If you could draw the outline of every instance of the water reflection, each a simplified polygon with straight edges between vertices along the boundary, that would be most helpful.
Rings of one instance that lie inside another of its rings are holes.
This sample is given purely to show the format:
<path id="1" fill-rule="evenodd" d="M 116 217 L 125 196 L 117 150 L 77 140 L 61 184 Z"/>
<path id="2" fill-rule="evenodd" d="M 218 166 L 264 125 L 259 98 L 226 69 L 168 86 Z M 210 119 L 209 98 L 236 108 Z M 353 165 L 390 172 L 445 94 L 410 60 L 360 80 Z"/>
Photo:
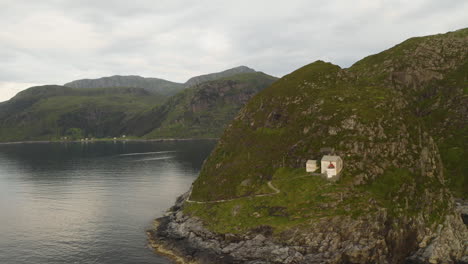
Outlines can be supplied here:
<path id="1" fill-rule="evenodd" d="M 210 141 L 184 141 L 182 142 L 132 142 L 73 144 L 38 144 L 0 145 L 0 263 L 167 263 L 167 261 L 154 255 L 146 247 L 146 239 L 144 231 L 151 223 L 152 219 L 162 214 L 173 202 L 177 196 L 187 190 L 191 183 L 196 177 L 202 163 L 216 142 Z"/>

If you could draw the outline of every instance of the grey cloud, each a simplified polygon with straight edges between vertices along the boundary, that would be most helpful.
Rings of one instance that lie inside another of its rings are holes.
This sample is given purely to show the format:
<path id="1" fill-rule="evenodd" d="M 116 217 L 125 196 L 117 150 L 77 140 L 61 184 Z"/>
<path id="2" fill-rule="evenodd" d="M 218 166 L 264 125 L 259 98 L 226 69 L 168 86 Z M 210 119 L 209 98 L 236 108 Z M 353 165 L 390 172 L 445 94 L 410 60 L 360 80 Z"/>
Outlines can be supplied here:
<path id="1" fill-rule="evenodd" d="M 388 48 L 412 36 L 438 33 L 466 27 L 468 18 L 462 11 L 468 9 L 468 2 L 463 0 L 440 1 L 432 0 L 405 1 L 347 0 L 322 1 L 304 0 L 276 1 L 256 0 L 221 1 L 213 0 L 188 1 L 176 0 L 116 0 L 112 1 L 78 0 L 44 0 L 40 1 L 12 0 L 1 0 L 0 23 L 3 28 L 0 32 L 0 83 L 33 83 L 62 83 L 81 78 L 93 78 L 117 74 L 135 74 L 183 82 L 194 75 L 218 71 L 240 65 L 246 65 L 273 75 L 281 76 L 317 59 L 328 60 L 343 67 L 348 67 L 360 58 Z M 3 89 L 0 84 L 0 102 Z"/>
<path id="2" fill-rule="evenodd" d="M 407 20 L 414 20 L 420 18 L 422 19 L 427 17 L 441 14 L 447 16 L 449 16 L 455 10 L 460 9 L 466 12 L 468 5 L 466 1 L 453 0 L 451 1 L 428 0 L 423 2 L 415 8 L 403 12 L 400 18 Z"/>

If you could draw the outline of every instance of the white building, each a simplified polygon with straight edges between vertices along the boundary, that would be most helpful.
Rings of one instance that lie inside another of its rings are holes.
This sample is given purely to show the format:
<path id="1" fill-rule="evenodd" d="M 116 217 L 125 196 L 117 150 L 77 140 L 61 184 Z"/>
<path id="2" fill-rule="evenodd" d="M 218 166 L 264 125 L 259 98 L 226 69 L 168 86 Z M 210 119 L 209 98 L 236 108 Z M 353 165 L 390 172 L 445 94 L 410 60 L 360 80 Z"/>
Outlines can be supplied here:
<path id="1" fill-rule="evenodd" d="M 308 160 L 306 163 L 306 171 L 309 172 L 315 172 L 318 168 L 317 164 L 317 160 Z"/>
<path id="2" fill-rule="evenodd" d="M 342 159 L 338 156 L 332 156 L 326 155 L 322 157 L 321 162 L 321 173 L 327 175 L 327 178 L 331 178 L 339 174 L 341 171 L 343 167 L 343 163 Z"/>

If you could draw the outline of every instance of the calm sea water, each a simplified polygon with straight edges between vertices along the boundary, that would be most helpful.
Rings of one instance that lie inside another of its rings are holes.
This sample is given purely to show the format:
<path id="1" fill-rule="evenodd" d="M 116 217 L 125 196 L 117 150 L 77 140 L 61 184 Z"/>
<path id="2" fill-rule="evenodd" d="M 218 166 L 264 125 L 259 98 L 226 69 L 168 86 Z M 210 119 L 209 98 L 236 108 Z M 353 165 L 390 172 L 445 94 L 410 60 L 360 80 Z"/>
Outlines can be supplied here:
<path id="1" fill-rule="evenodd" d="M 215 145 L 215 141 L 181 141 L 179 142 L 165 142 L 69 143 L 28 144 L 0 145 L 0 263 L 113 263 L 169 263 L 167 260 L 156 255 L 148 248 L 145 230 L 150 227 L 154 218 L 161 216 L 173 203 L 177 196 L 188 190 L 189 186 L 197 176 L 203 161 Z"/>

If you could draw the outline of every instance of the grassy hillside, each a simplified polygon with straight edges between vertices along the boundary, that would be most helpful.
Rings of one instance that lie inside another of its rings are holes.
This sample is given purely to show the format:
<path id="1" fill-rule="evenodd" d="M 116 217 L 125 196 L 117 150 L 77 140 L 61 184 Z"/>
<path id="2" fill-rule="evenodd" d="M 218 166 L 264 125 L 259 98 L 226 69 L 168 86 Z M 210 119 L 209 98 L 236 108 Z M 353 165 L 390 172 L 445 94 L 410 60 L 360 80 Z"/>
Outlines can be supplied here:
<path id="1" fill-rule="evenodd" d="M 392 261 L 397 261 L 418 247 L 415 238 L 421 236 L 421 230 L 433 230 L 451 209 L 449 186 L 456 195 L 466 197 L 468 188 L 466 167 L 468 111 L 467 82 L 468 29 L 455 32 L 412 39 L 376 55 L 365 58 L 348 69 L 320 61 L 305 66 L 282 78 L 252 98 L 226 130 L 215 149 L 205 163 L 199 176 L 193 185 L 190 199 L 197 201 L 215 201 L 221 199 L 235 199 L 224 203 L 185 203 L 184 213 L 201 218 L 210 230 L 223 234 L 256 232 L 260 230 L 269 230 L 283 241 L 293 240 L 297 233 L 318 234 L 329 227 L 343 239 L 358 226 L 372 226 L 372 233 L 365 233 L 375 241 L 382 239 L 393 242 L 387 245 Z M 330 182 L 304 172 L 307 159 L 321 159 L 324 148 L 332 148 L 344 161 L 344 169 L 338 182 Z M 278 195 L 259 197 L 254 195 L 271 193 L 268 181 L 281 190 Z"/>
<path id="2" fill-rule="evenodd" d="M 385 139 L 399 136 L 399 127 L 406 122 L 391 118 L 394 113 L 387 107 L 393 105 L 396 95 L 391 88 L 370 86 L 359 86 L 340 79 L 341 70 L 338 66 L 320 61 L 306 66 L 283 78 L 251 100 L 223 136 L 218 146 L 208 160 L 194 186 L 192 197 L 196 199 L 214 199 L 238 197 L 254 193 L 270 179 L 278 169 L 286 167 L 303 167 L 307 159 L 320 158 L 320 149 L 327 147 L 337 148 L 353 147 L 357 143 L 362 144 L 363 151 L 378 138 L 384 148 L 387 143 Z M 394 109 L 402 116 L 410 117 L 405 109 Z M 356 165 L 347 164 L 347 172 L 354 174 L 351 169 Z M 379 124 L 386 132 L 380 133 Z M 348 122 L 351 129 L 343 128 Z M 219 182 L 216 186 L 211 186 L 213 181 Z M 362 172 L 362 168 L 356 168 L 356 172 Z M 356 160 L 360 157 L 349 157 Z"/>
<path id="3" fill-rule="evenodd" d="M 244 73 L 220 79 L 219 80 L 206 82 L 187 89 L 174 96 L 162 105 L 148 111 L 137 117 L 129 123 L 128 134 L 131 134 L 148 138 L 186 138 L 217 137 L 221 134 L 225 127 L 234 117 L 242 106 L 254 95 L 274 82 L 277 78 L 258 72 L 253 73 Z"/>
<path id="4" fill-rule="evenodd" d="M 284 167 L 300 168 L 307 159 L 320 158 L 319 150 L 324 147 L 332 147 L 347 157 L 346 163 L 357 161 L 361 165 L 354 171 L 350 167 L 346 171 L 352 178 L 363 173 L 363 162 L 374 161 L 377 165 L 383 157 L 386 166 L 376 165 L 376 172 L 383 171 L 393 163 L 395 167 L 411 167 L 415 161 L 404 160 L 395 153 L 386 158 L 373 153 L 372 149 L 381 149 L 386 152 L 390 149 L 403 148 L 397 144 L 403 144 L 410 149 L 402 150 L 407 159 L 419 160 L 418 156 L 409 157 L 422 147 L 422 142 L 414 142 L 421 136 L 419 131 L 426 131 L 435 138 L 441 154 L 449 183 L 458 195 L 465 195 L 468 188 L 465 157 L 467 149 L 467 135 L 466 130 L 468 119 L 466 88 L 467 76 L 467 29 L 452 33 L 412 39 L 379 54 L 365 58 L 345 71 L 330 63 L 317 62 L 304 67 L 284 77 L 252 99 L 226 131 L 218 146 L 208 160 L 194 186 L 192 198 L 203 200 L 237 197 L 253 193 L 270 179 L 277 169 Z M 370 152 L 362 162 L 362 153 L 353 154 L 357 150 Z M 377 177 L 374 173 L 367 173 L 366 179 Z"/>
<path id="5" fill-rule="evenodd" d="M 380 82 L 391 87 L 401 93 L 412 107 L 412 111 L 421 123 L 436 140 L 445 169 L 445 174 L 448 184 L 457 196 L 468 198 L 468 164 L 466 160 L 468 153 L 468 50 L 467 46 L 468 36 L 468 29 L 463 29 L 453 32 L 424 37 L 412 38 L 384 52 L 370 56 L 358 62 L 349 69 L 351 73 L 356 74 L 360 79 L 376 83 Z"/>
<path id="6" fill-rule="evenodd" d="M 196 138 L 218 137 L 224 129 L 226 124 L 232 120 L 242 106 L 256 93 L 274 82 L 276 78 L 259 72 L 249 73 L 243 73 L 232 76 L 234 72 L 229 70 L 218 75 L 221 79 L 204 83 L 188 88 L 169 98 L 154 91 L 150 92 L 141 88 L 125 88 L 121 87 L 85 89 L 51 85 L 30 88 L 20 93 L 9 101 L 0 104 L 0 141 L 47 140 L 55 140 L 65 137 L 69 139 L 116 137 L 123 135 L 150 138 Z M 96 81 L 78 82 L 73 84 L 82 84 L 89 88 L 88 84 L 101 85 L 115 80 L 104 79 Z M 123 78 L 126 83 L 131 80 Z M 123 82 L 118 82 L 114 85 L 119 85 Z"/>
<path id="7" fill-rule="evenodd" d="M 81 89 L 58 86 L 42 86 L 31 88 L 21 92 L 10 100 L 0 105 L 0 141 L 43 140 L 53 140 L 66 136 L 70 138 L 79 139 L 85 137 L 109 137 L 120 136 L 123 123 L 138 112 L 142 111 L 162 101 L 164 97 L 138 88 L 119 88 Z"/>

